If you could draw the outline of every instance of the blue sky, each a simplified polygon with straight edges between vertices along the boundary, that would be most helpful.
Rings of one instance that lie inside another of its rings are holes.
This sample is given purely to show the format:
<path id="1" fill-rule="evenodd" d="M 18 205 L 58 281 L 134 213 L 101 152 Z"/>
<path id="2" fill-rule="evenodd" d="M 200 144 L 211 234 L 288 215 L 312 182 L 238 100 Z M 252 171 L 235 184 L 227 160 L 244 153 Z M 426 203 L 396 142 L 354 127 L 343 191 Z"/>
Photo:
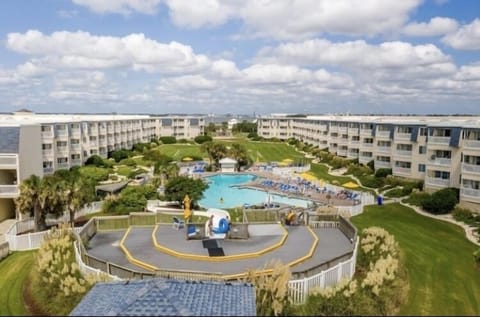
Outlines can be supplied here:
<path id="1" fill-rule="evenodd" d="M 480 114 L 480 3 L 475 0 L 243 0 L 1 0 L 0 8 L 0 112 L 11 112 L 23 107 L 39 112 L 190 113 L 224 113 L 247 114 L 290 113 L 316 113 L 445 114 L 449 113 Z"/>

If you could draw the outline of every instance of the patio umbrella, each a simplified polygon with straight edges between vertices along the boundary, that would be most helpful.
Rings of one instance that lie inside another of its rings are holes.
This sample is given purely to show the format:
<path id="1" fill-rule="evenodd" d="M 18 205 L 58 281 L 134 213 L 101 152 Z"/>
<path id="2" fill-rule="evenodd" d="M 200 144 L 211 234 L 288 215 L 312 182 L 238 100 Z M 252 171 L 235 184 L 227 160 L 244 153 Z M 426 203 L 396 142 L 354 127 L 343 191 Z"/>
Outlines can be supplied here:
<path id="1" fill-rule="evenodd" d="M 193 161 L 193 158 L 189 157 L 185 157 L 181 160 L 184 161 Z"/>
<path id="2" fill-rule="evenodd" d="M 343 187 L 350 188 L 358 188 L 359 186 L 359 185 L 355 183 L 350 181 L 351 182 L 348 182 L 342 185 Z"/>
<path id="3" fill-rule="evenodd" d="M 282 162 L 289 163 L 291 163 L 295 161 L 292 159 L 287 158 L 287 159 L 282 160 Z"/>

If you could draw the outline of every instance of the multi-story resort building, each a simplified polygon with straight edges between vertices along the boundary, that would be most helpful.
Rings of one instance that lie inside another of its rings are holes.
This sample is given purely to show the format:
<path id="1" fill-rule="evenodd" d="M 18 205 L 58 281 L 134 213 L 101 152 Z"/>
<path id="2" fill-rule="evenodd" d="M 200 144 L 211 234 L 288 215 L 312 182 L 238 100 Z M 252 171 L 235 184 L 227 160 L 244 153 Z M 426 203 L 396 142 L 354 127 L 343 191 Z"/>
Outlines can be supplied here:
<path id="1" fill-rule="evenodd" d="M 204 117 L 198 116 L 165 115 L 161 116 L 139 115 L 122 115 L 110 114 L 106 115 L 64 114 L 37 114 L 27 111 L 19 111 L 11 114 L 0 114 L 0 221 L 7 218 L 19 217 L 15 212 L 14 200 L 18 195 L 19 191 L 18 184 L 33 174 L 40 176 L 52 173 L 56 170 L 65 169 L 83 164 L 92 155 L 99 155 L 106 158 L 109 151 L 121 149 L 131 149 L 135 143 L 148 142 L 154 137 L 171 136 L 190 139 L 204 133 Z"/>
<path id="2" fill-rule="evenodd" d="M 460 204 L 475 211 L 480 211 L 480 117 L 476 116 L 340 116 L 332 115 L 299 117 L 280 114 L 260 117 L 258 121 L 258 134 L 263 137 L 284 139 L 293 138 L 324 148 L 335 155 L 351 159 L 358 159 L 360 163 L 365 164 L 373 160 L 375 169 L 384 168 L 392 168 L 393 175 L 413 179 L 423 180 L 425 190 L 430 192 L 448 187 L 460 188 Z"/>

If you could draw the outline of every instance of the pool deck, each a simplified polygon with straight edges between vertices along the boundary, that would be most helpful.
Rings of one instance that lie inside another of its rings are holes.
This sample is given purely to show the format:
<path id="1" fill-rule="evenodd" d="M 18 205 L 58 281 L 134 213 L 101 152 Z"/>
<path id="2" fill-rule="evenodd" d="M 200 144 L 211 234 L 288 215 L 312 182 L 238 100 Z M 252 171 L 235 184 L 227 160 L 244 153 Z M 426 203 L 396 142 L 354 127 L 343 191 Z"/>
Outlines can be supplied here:
<path id="1" fill-rule="evenodd" d="M 261 269 L 272 260 L 279 260 L 283 263 L 290 263 L 292 272 L 302 272 L 353 250 L 354 245 L 336 228 L 309 229 L 304 226 L 284 227 L 289 234 L 282 245 L 265 253 L 250 258 L 242 259 L 219 261 L 198 260 L 174 256 L 158 250 L 153 244 L 152 234 L 155 227 L 132 227 L 123 244 L 134 258 L 160 269 L 215 273 L 227 275 L 242 274 L 251 268 Z M 126 230 L 110 232 L 99 232 L 90 240 L 88 253 L 101 259 L 142 272 L 148 272 L 147 270 L 128 261 L 119 244 L 120 240 L 124 237 Z M 177 230 L 168 225 L 161 225 L 156 234 L 157 243 L 179 252 L 202 257 L 208 256 L 208 251 L 204 248 L 201 240 L 185 240 L 185 229 Z M 282 238 L 280 234 L 268 234 L 264 235 L 254 235 L 247 240 L 224 240 L 219 242 L 224 251 L 225 255 L 231 255 L 257 252 L 274 244 Z M 315 239 L 318 238 L 318 244 L 313 248 Z M 311 257 L 304 259 L 312 249 Z"/>
<path id="2" fill-rule="evenodd" d="M 313 190 L 308 190 L 304 193 L 286 192 L 270 187 L 264 186 L 261 182 L 256 181 L 235 185 L 234 186 L 241 188 L 246 188 L 258 190 L 287 197 L 313 201 L 325 205 L 330 204 L 336 206 L 353 206 L 359 204 L 359 200 L 346 199 L 337 197 L 335 195 L 331 195 L 330 199 L 327 198 L 327 193 L 320 193 Z M 246 172 L 228 173 L 233 175 L 238 174 L 251 174 L 261 178 L 272 180 L 278 182 L 287 182 L 286 178 L 271 173 L 259 171 L 244 171 Z M 203 175 L 202 177 L 212 176 L 226 173 L 208 172 Z"/>

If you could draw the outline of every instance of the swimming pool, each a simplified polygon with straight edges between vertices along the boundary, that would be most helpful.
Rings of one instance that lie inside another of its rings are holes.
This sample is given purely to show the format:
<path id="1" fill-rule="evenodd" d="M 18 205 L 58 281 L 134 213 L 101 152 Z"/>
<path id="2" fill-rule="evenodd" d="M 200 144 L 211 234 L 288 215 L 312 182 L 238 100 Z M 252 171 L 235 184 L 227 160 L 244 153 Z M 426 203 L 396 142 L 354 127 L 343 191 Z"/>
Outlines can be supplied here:
<path id="1" fill-rule="evenodd" d="M 267 193 L 263 191 L 251 189 L 244 189 L 231 186 L 249 182 L 255 179 L 257 176 L 250 174 L 218 174 L 218 175 L 206 177 L 206 179 L 209 183 L 209 187 L 203 194 L 204 198 L 198 202 L 201 207 L 208 208 L 227 208 L 240 207 L 246 204 L 254 205 L 255 204 L 264 204 L 267 200 Z M 273 203 L 280 203 L 302 207 L 307 207 L 309 202 L 308 200 L 293 198 L 274 194 L 270 194 L 272 197 Z"/>

